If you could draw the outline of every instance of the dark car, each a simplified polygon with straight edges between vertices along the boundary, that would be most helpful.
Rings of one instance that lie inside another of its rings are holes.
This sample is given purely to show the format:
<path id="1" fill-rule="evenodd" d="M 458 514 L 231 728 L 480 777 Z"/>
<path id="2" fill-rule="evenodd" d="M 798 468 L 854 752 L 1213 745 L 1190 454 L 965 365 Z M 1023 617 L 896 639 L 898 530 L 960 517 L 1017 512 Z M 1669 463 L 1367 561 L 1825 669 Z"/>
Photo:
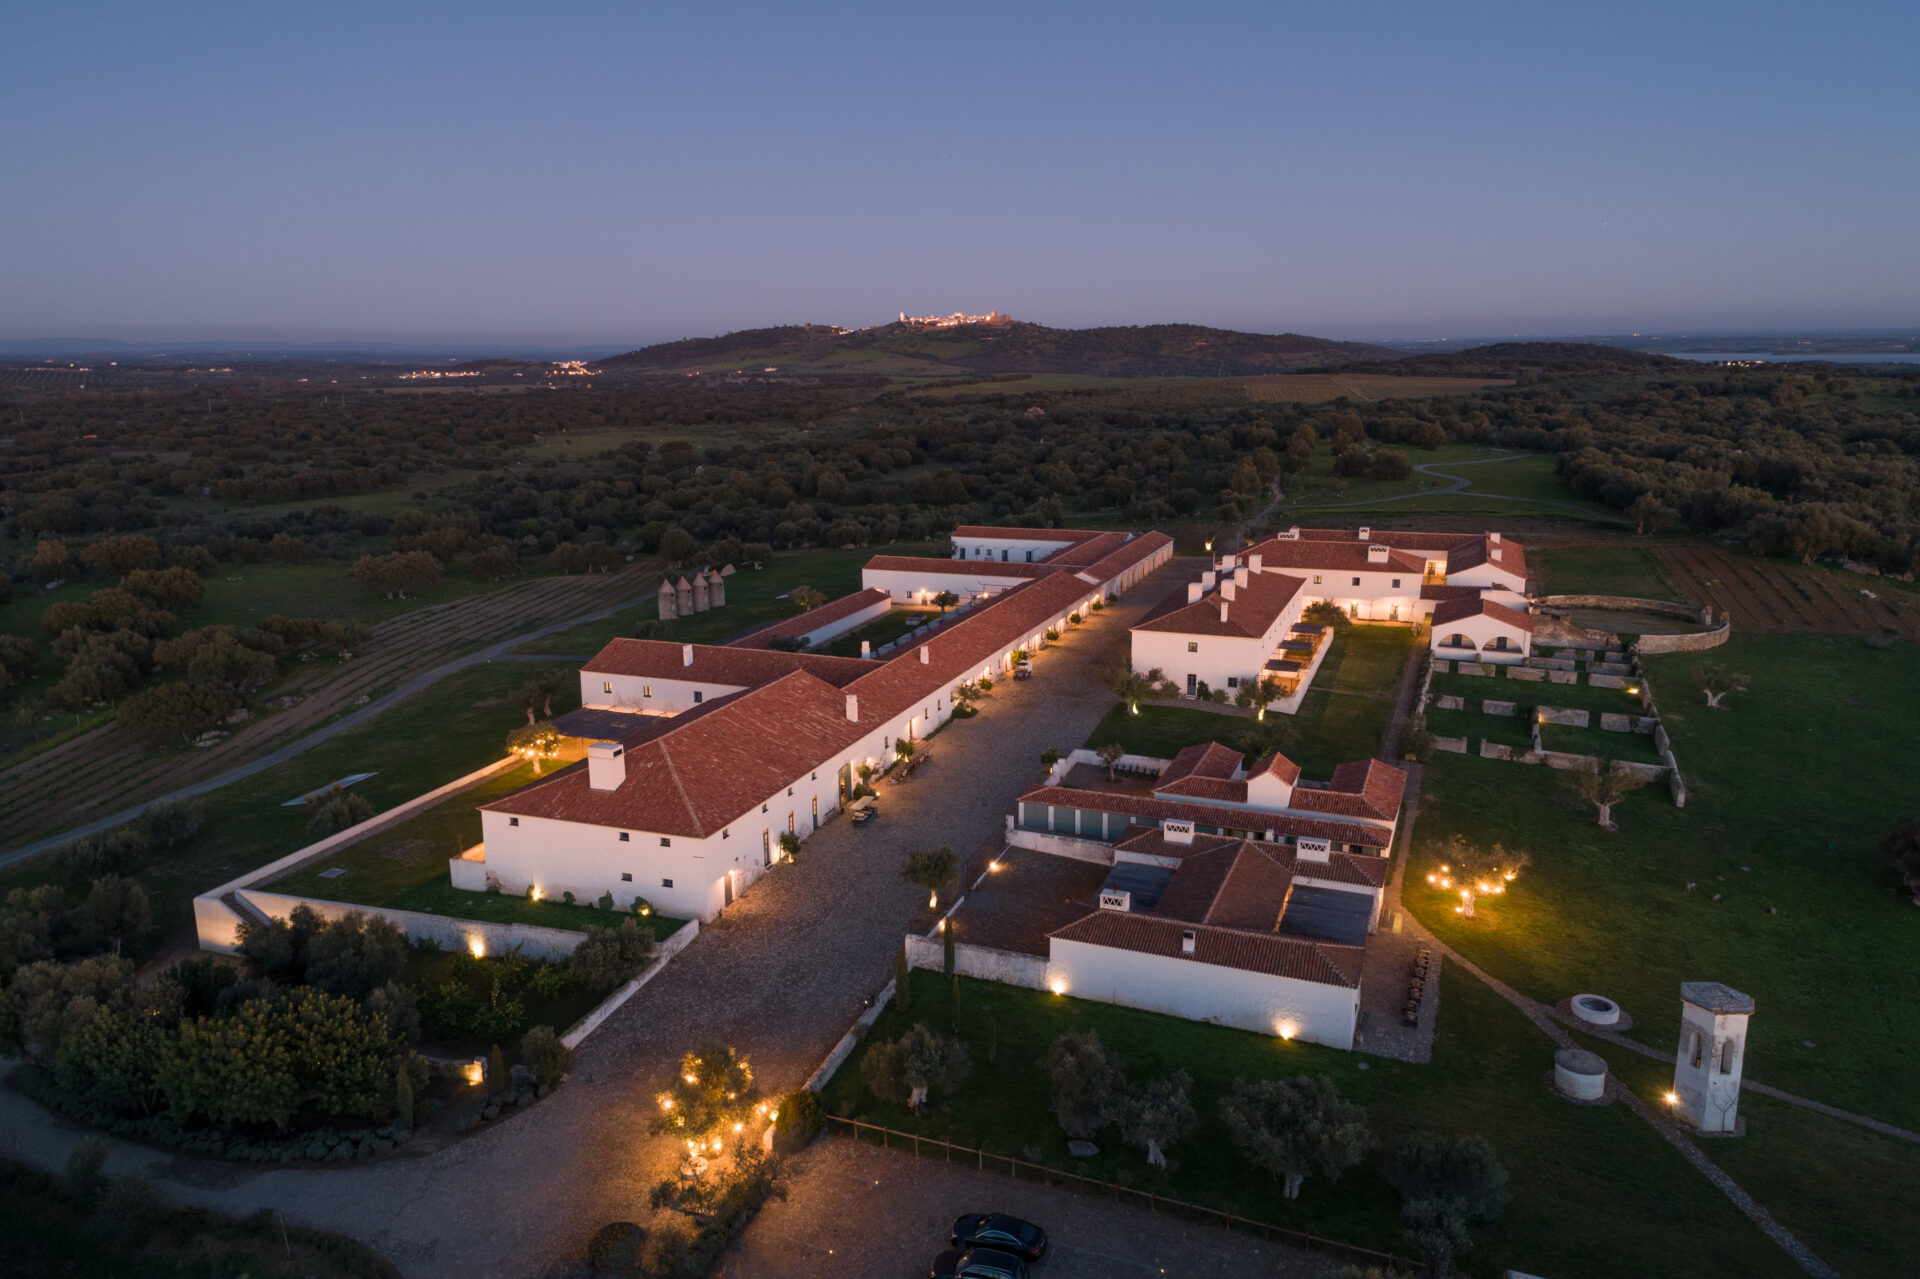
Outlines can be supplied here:
<path id="1" fill-rule="evenodd" d="M 935 1259 L 930 1270 L 930 1279 L 1028 1279 L 1027 1263 L 1016 1255 L 989 1248 L 970 1248 L 964 1251 L 957 1248 L 940 1253 Z"/>
<path id="2" fill-rule="evenodd" d="M 960 1217 L 954 1225 L 950 1241 L 955 1248 L 983 1247 L 1013 1254 L 1029 1262 L 1038 1262 L 1044 1254 L 1047 1244 L 1046 1231 L 1030 1222 L 1004 1214 L 979 1214 Z"/>

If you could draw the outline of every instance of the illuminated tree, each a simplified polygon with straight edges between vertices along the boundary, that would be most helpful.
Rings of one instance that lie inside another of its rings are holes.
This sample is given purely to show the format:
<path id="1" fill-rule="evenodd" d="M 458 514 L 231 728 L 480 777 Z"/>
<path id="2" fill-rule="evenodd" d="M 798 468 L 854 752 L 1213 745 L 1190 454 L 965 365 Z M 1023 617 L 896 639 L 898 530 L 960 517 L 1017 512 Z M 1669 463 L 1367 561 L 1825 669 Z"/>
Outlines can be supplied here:
<path id="1" fill-rule="evenodd" d="M 943 590 L 932 597 L 932 601 L 940 607 L 942 614 L 959 603 L 959 596 L 951 590 Z"/>
<path id="2" fill-rule="evenodd" d="M 1462 902 L 1455 910 L 1467 918 L 1474 917 L 1474 903 L 1480 895 L 1500 895 L 1531 859 L 1525 852 L 1510 853 L 1497 843 L 1487 846 L 1471 845 L 1462 835 L 1456 834 L 1435 852 L 1440 864 L 1438 871 L 1427 875 L 1428 882 L 1440 889 L 1459 892 Z"/>
<path id="3" fill-rule="evenodd" d="M 652 1126 L 655 1134 L 676 1137 L 696 1153 L 719 1152 L 727 1140 L 744 1132 L 745 1123 L 753 1115 L 760 1098 L 754 1084 L 749 1059 L 724 1042 L 708 1041 L 683 1056 L 670 1087 L 656 1096 L 657 1111 Z"/>
<path id="4" fill-rule="evenodd" d="M 1111 742 L 1097 748 L 1097 754 L 1107 767 L 1110 783 L 1117 782 L 1116 767 L 1126 753 L 1123 745 L 1118 742 Z"/>
<path id="5" fill-rule="evenodd" d="M 519 726 L 510 732 L 507 739 L 507 752 L 535 762 L 536 772 L 540 771 L 542 760 L 556 758 L 564 737 L 549 721 L 535 724 Z"/>
<path id="6" fill-rule="evenodd" d="M 898 872 L 900 880 L 929 891 L 929 908 L 937 909 L 939 890 L 953 880 L 957 871 L 957 858 L 950 846 L 943 846 L 930 851 L 909 851 Z"/>
<path id="7" fill-rule="evenodd" d="M 794 588 L 788 592 L 789 601 L 796 605 L 803 611 L 810 611 L 825 603 L 827 598 L 825 593 L 809 586 L 802 585 Z"/>
<path id="8" fill-rule="evenodd" d="M 1103 685 L 1129 707 L 1129 713 L 1138 714 L 1139 702 L 1153 692 L 1155 682 L 1148 677 L 1141 675 L 1125 662 L 1101 668 L 1097 674 Z"/>

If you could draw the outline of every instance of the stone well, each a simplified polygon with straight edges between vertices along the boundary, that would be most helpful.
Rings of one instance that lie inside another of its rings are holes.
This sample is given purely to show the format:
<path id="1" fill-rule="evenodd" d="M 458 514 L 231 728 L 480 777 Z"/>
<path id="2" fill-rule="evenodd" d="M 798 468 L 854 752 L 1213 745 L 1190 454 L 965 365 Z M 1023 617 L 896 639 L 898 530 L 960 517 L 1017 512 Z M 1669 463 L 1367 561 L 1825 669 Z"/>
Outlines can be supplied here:
<path id="1" fill-rule="evenodd" d="M 1578 994 L 1568 1002 L 1573 1015 L 1590 1024 L 1602 1027 L 1614 1027 L 1621 1019 L 1621 1011 L 1618 1005 L 1609 999 L 1593 994 Z"/>
<path id="2" fill-rule="evenodd" d="M 1570 1098 L 1588 1101 L 1600 1100 L 1604 1096 L 1607 1073 L 1606 1062 L 1594 1053 L 1580 1049 L 1560 1049 L 1555 1055 L 1554 1076 L 1556 1088 Z"/>

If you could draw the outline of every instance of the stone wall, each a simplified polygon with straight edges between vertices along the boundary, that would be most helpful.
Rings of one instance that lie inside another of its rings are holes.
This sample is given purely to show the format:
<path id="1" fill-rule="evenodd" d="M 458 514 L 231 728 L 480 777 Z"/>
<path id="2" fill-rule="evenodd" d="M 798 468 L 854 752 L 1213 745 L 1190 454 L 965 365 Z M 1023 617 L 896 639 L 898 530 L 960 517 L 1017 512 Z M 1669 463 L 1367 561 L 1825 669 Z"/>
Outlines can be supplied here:
<path id="1" fill-rule="evenodd" d="M 1047 958 L 961 942 L 955 944 L 955 969 L 962 976 L 1037 990 L 1047 990 Z M 940 936 L 908 935 L 904 941 L 909 967 L 944 972 L 944 943 Z"/>
<path id="2" fill-rule="evenodd" d="M 453 918 L 434 914 L 352 904 L 252 889 L 241 889 L 232 894 L 244 905 L 266 916 L 286 918 L 296 905 L 306 905 L 325 920 L 357 912 L 382 917 L 398 927 L 414 944 L 430 938 L 448 949 L 472 949 L 477 946 L 483 954 L 499 954 L 517 947 L 530 958 L 557 960 L 569 958 L 586 933 L 518 923 L 499 923 Z M 237 946 L 210 945 L 203 935 L 201 948 L 237 954 Z M 621 917 L 609 912 L 610 923 Z"/>
<path id="3" fill-rule="evenodd" d="M 1451 737 L 1433 736 L 1432 741 L 1433 750 L 1451 753 L 1466 754 L 1468 745 L 1468 739 L 1463 737 Z"/>
<path id="4" fill-rule="evenodd" d="M 1531 682 L 1541 682 L 1547 679 L 1548 672 L 1541 669 L 1519 666 L 1507 667 L 1506 677 L 1510 679 Z"/>
<path id="5" fill-rule="evenodd" d="M 1707 624 L 1711 620 L 1707 610 L 1695 606 L 1664 601 L 1606 595 L 1550 595 L 1539 598 L 1536 602 L 1548 607 L 1599 608 L 1651 613 L 1685 619 Z"/>
<path id="6" fill-rule="evenodd" d="M 1712 630 L 1700 633 L 1667 635 L 1642 635 L 1638 642 L 1639 652 L 1649 655 L 1676 652 L 1693 652 L 1710 650 L 1726 643 L 1731 637 L 1731 620 L 1724 619 Z"/>
<path id="7" fill-rule="evenodd" d="M 1591 720 L 1590 713 L 1586 710 L 1544 706 L 1539 708 L 1539 714 L 1542 721 L 1552 724 L 1577 727 L 1589 727 Z"/>

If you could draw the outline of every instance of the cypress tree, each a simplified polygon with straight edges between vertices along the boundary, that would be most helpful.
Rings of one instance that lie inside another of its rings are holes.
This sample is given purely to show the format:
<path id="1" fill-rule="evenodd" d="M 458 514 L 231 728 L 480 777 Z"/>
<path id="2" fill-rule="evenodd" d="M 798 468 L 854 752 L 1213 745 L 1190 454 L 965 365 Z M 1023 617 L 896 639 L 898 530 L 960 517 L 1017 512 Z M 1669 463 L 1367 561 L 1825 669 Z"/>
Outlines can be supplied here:
<path id="1" fill-rule="evenodd" d="M 414 1094 L 409 1071 L 405 1063 L 398 1067 L 396 1081 L 396 1122 L 401 1128 L 409 1129 L 413 1127 Z"/>

